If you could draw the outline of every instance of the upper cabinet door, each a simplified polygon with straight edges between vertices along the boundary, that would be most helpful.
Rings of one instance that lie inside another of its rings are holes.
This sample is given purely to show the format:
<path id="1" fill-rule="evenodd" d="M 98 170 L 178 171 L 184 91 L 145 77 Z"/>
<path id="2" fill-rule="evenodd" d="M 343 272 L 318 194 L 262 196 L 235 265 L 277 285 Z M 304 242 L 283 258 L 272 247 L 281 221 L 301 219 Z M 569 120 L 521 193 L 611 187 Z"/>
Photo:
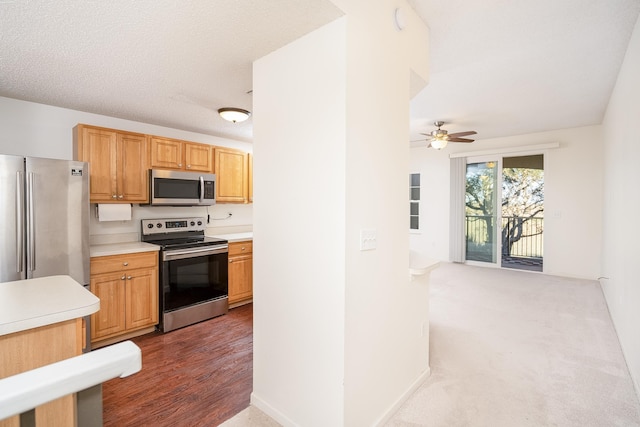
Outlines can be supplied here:
<path id="1" fill-rule="evenodd" d="M 142 135 L 119 134 L 117 136 L 118 170 L 118 199 L 133 202 L 144 202 L 148 201 L 148 191 L 149 193 L 147 159 L 148 155 L 147 144 L 147 138 Z"/>
<path id="2" fill-rule="evenodd" d="M 184 169 L 184 165 L 182 141 L 175 140 L 156 137 L 151 137 L 150 158 L 151 168 L 174 169 Z"/>
<path id="3" fill-rule="evenodd" d="M 117 170 L 116 147 L 117 143 L 116 132 L 98 128 L 87 127 L 79 125 L 76 130 L 77 148 L 76 152 L 79 160 L 89 162 L 90 166 L 90 200 L 95 203 L 117 201 Z"/>
<path id="4" fill-rule="evenodd" d="M 248 184 L 248 154 L 241 151 L 216 147 L 215 150 L 215 167 L 217 192 L 216 197 L 216 202 L 227 203 L 248 203 L 249 199 L 248 195 L 249 191 Z"/>
<path id="5" fill-rule="evenodd" d="M 253 203 L 253 155 L 252 153 L 248 153 L 248 174 L 247 172 L 248 178 L 248 195 L 249 203 Z"/>
<path id="6" fill-rule="evenodd" d="M 188 171 L 197 171 L 211 173 L 213 170 L 212 145 L 189 143 L 185 142 L 184 145 L 186 169 Z"/>

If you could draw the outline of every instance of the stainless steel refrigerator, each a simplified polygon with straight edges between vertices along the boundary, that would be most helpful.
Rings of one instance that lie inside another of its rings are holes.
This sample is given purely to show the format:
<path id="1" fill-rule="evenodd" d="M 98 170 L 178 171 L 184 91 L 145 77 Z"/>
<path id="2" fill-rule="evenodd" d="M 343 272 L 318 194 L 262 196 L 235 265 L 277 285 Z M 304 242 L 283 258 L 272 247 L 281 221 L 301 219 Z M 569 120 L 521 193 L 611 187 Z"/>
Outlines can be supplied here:
<path id="1" fill-rule="evenodd" d="M 47 159 L 0 154 L 0 282 L 11 281 L 57 275 L 68 275 L 84 286 L 88 286 L 90 277 L 89 234 L 89 165 L 84 162 Z"/>

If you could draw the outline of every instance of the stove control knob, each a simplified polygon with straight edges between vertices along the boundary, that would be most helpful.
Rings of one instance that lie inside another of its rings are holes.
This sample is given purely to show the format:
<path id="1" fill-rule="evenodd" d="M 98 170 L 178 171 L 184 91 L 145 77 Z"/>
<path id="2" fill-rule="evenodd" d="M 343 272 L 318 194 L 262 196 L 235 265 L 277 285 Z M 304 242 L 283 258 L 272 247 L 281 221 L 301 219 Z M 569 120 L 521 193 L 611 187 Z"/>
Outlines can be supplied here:
<path id="1" fill-rule="evenodd" d="M 148 224 L 147 225 L 148 228 L 153 228 L 153 224 L 150 223 Z"/>
<path id="2" fill-rule="evenodd" d="M 195 222 L 193 221 L 191 221 L 190 224 L 191 226 L 195 226 Z"/>
<path id="3" fill-rule="evenodd" d="M 199 227 L 200 226 L 202 225 L 202 221 L 198 221 L 197 223 Z"/>
<path id="4" fill-rule="evenodd" d="M 162 228 L 162 223 L 158 223 L 155 225 L 159 228 Z"/>

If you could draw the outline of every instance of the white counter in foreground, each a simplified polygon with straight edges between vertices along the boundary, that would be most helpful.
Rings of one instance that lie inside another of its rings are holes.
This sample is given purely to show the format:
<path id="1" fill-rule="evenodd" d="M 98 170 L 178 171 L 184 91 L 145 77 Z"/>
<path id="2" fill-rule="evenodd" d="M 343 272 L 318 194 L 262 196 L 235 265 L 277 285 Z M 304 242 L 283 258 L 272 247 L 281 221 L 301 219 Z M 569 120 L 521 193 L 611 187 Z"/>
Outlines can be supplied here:
<path id="1" fill-rule="evenodd" d="M 99 311 L 100 303 L 98 298 L 69 276 L 61 275 L 40 278 L 0 283 L 0 336 L 48 325 L 86 316 Z"/>

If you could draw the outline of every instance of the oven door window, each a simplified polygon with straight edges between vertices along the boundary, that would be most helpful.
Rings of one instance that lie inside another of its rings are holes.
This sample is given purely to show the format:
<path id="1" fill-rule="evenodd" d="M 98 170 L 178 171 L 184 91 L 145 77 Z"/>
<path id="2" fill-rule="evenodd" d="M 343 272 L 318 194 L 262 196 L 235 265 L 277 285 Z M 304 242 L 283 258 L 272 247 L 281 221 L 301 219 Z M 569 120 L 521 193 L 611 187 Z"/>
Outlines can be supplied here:
<path id="1" fill-rule="evenodd" d="M 226 297 L 228 293 L 228 258 L 226 253 L 168 261 L 164 262 L 162 280 L 164 299 L 164 311 L 170 311 L 211 300 Z"/>

